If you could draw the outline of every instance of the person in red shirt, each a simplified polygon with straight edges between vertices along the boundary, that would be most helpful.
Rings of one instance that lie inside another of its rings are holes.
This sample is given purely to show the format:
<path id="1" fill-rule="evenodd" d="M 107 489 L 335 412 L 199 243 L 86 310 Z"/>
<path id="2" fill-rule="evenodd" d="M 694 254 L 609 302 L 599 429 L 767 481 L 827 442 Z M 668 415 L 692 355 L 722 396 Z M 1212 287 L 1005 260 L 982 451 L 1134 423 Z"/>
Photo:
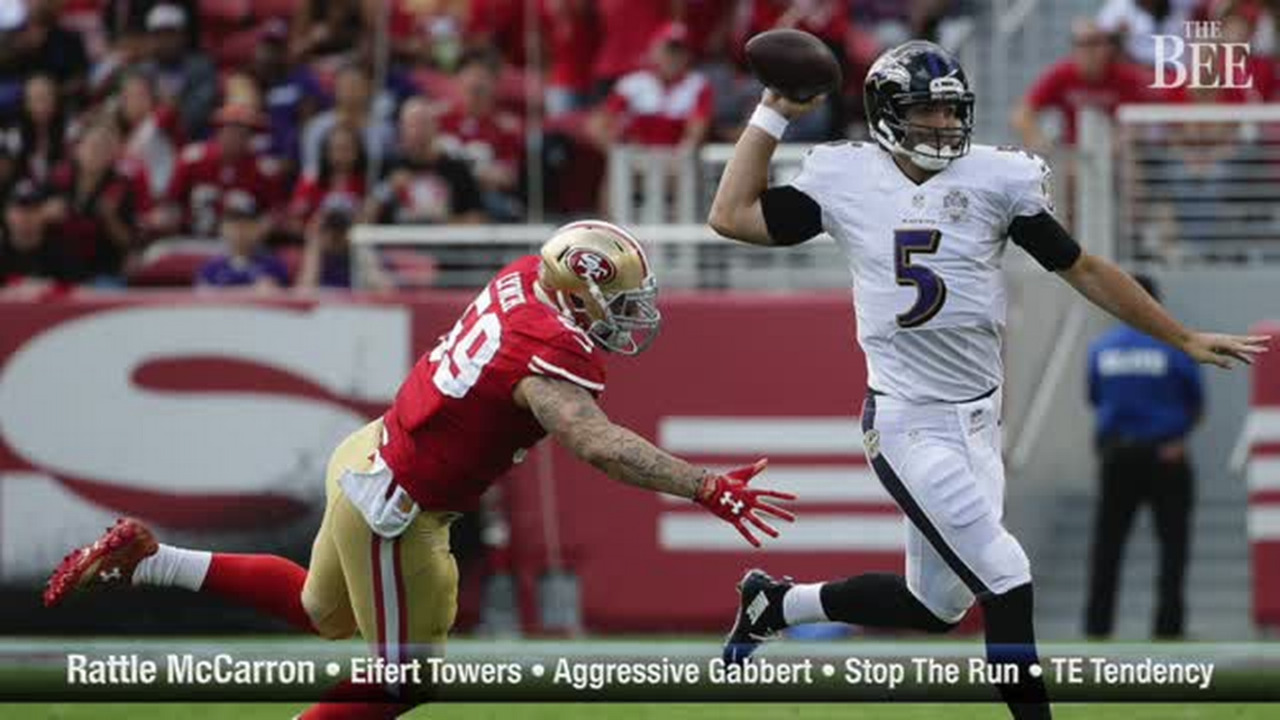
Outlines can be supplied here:
<path id="1" fill-rule="evenodd" d="M 661 28 L 651 42 L 652 63 L 649 68 L 632 72 L 618 81 L 600 113 L 593 120 L 593 134 L 602 148 L 619 141 L 644 145 L 677 146 L 684 150 L 690 150 L 700 144 L 706 136 L 713 108 L 713 92 L 710 84 L 702 73 L 690 69 L 691 57 L 688 46 L 688 34 L 684 24 L 670 23 Z"/>
<path id="2" fill-rule="evenodd" d="M 513 221 L 519 219 L 522 213 L 518 195 L 525 139 L 518 117 L 500 110 L 497 101 L 500 59 L 490 51 L 474 51 L 467 54 L 460 63 L 457 79 L 461 92 L 459 102 L 444 114 L 438 122 L 442 147 L 448 152 L 467 161 L 480 187 L 486 213 L 498 221 Z"/>
<path id="3" fill-rule="evenodd" d="M 300 237 L 317 210 L 332 197 L 341 196 L 356 208 L 363 202 L 366 192 L 367 159 L 361 134 L 344 125 L 337 125 L 326 135 L 317 173 L 305 173 L 296 184 L 288 208 L 288 229 Z"/>
<path id="4" fill-rule="evenodd" d="M 1037 121 L 1038 114 L 1046 110 L 1057 110 L 1062 116 L 1063 129 L 1062 144 L 1075 145 L 1077 114 L 1081 108 L 1092 107 L 1113 115 L 1118 105 L 1145 101 L 1153 98 L 1150 87 L 1154 79 L 1153 70 L 1127 64 L 1118 58 L 1115 38 L 1101 30 L 1092 20 L 1077 21 L 1073 29 L 1074 48 L 1071 56 L 1050 66 L 1033 85 L 1013 112 L 1011 123 L 1020 136 L 1024 146 L 1037 153 L 1048 154 L 1052 149 Z"/>
<path id="5" fill-rule="evenodd" d="M 144 201 L 138 196 L 139 184 L 118 170 L 122 145 L 118 128 L 109 121 L 99 120 L 85 128 L 77 142 L 71 160 L 54 169 L 49 184 L 55 197 L 52 203 L 56 232 L 62 237 L 65 249 L 85 271 L 86 278 L 118 283 L 129 255 L 138 249 L 133 221 Z"/>
<path id="6" fill-rule="evenodd" d="M 593 71 L 598 88 L 603 88 L 602 96 L 613 83 L 624 75 L 645 65 L 645 59 L 651 48 L 651 38 L 667 23 L 675 18 L 681 0 L 597 0 L 596 10 L 600 20 L 600 45 L 594 59 Z"/>
<path id="7" fill-rule="evenodd" d="M 458 571 L 449 549 L 450 525 L 459 512 L 477 509 L 483 492 L 546 435 L 613 479 L 643 489 L 688 498 L 730 524 L 755 546 L 760 544 L 751 527 L 775 538 L 762 513 L 788 521 L 794 517 L 764 498 L 794 499 L 790 494 L 750 488 L 748 482 L 765 468 L 766 460 L 723 474 L 701 469 L 658 448 L 634 432 L 611 421 L 596 402 L 606 385 L 604 353 L 639 354 L 653 341 L 661 319 L 656 306 L 656 281 L 642 247 L 627 230 L 599 220 L 563 226 L 535 255 L 520 258 L 497 273 L 434 348 L 418 359 L 386 413 L 348 437 L 333 454 L 326 477 L 326 507 L 307 570 L 282 557 L 197 551 L 160 544 L 139 520 L 123 519 L 97 542 L 69 555 L 51 576 L 43 600 L 55 606 L 74 590 L 134 584 L 183 587 L 242 602 L 327 638 L 347 638 L 359 631 L 382 660 L 398 662 L 437 655 L 455 618 Z M 346 684 L 337 692 L 343 700 L 365 700 L 367 706 L 344 705 L 345 717 L 389 717 L 408 708 L 426 687 Z M 301 715 L 303 719 L 337 717 L 338 708 L 317 705 Z"/>
<path id="8" fill-rule="evenodd" d="M 593 66 L 601 35 L 595 5 L 591 0 L 546 0 L 542 23 L 547 45 L 546 53 L 549 66 L 547 74 L 546 111 L 550 118 L 579 109 L 587 105 L 593 85 Z"/>
<path id="9" fill-rule="evenodd" d="M 218 131 L 212 141 L 189 144 L 182 150 L 164 202 L 149 214 L 148 224 L 151 231 L 159 234 L 183 232 L 196 236 L 212 238 L 217 236 L 224 193 L 232 189 L 243 190 L 258 200 L 265 214 L 269 215 L 280 205 L 282 190 L 274 159 L 254 155 L 251 150 L 252 137 L 263 128 L 263 120 L 256 110 L 244 106 L 228 105 L 220 109 L 213 119 Z"/>

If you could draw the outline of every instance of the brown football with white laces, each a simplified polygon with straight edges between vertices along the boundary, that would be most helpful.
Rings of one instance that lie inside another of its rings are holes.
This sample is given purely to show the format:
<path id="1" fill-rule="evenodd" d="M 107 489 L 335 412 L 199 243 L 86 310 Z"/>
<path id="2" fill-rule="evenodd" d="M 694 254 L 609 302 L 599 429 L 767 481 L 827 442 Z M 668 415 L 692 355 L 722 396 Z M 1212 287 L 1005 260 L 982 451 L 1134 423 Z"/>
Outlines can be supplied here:
<path id="1" fill-rule="evenodd" d="M 759 33 L 748 40 L 745 46 L 745 54 L 751 70 L 763 85 L 793 101 L 805 102 L 819 95 L 837 91 L 842 85 L 842 73 L 839 61 L 829 47 L 817 37 L 804 31 L 792 29 L 776 29 Z"/>

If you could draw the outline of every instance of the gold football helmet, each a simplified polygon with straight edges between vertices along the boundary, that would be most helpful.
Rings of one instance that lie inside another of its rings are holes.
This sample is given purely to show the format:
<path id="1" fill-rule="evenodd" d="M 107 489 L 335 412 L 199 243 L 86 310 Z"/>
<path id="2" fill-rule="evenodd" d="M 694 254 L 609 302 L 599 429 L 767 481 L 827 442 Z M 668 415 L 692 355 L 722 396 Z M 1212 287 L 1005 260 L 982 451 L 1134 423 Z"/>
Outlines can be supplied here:
<path id="1" fill-rule="evenodd" d="M 642 246 L 628 231 L 614 224 L 597 220 L 584 220 L 560 227 L 541 249 L 540 283 L 560 310 L 607 350 L 626 355 L 635 355 L 647 348 L 656 337 L 661 319 L 656 303 L 657 284 Z"/>

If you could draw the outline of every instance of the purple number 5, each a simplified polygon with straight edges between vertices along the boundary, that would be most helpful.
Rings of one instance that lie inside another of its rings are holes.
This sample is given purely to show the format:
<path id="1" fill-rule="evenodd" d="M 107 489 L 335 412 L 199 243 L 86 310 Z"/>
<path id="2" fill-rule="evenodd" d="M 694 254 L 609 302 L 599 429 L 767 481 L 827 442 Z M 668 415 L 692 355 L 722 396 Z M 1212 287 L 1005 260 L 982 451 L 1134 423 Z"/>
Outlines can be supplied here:
<path id="1" fill-rule="evenodd" d="M 917 327 L 931 319 L 940 311 L 946 300 L 947 288 L 943 279 L 927 267 L 912 264 L 913 253 L 937 253 L 942 233 L 933 229 L 900 229 L 895 232 L 895 269 L 897 284 L 901 286 L 914 285 L 918 292 L 916 301 L 910 309 L 896 316 L 898 325 L 903 328 Z"/>

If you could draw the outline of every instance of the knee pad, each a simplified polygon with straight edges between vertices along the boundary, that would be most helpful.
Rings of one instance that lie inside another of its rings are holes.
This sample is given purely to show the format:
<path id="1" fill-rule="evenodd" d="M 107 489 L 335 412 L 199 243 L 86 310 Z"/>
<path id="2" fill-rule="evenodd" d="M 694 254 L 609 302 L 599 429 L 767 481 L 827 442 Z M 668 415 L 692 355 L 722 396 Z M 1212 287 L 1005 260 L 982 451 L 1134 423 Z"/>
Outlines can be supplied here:
<path id="1" fill-rule="evenodd" d="M 988 591 L 995 594 L 1001 594 L 1011 589 L 1031 582 L 1030 564 L 1027 556 L 1021 545 L 1010 533 L 1002 530 L 998 537 L 986 546 L 980 554 L 979 567 L 973 569 L 987 587 Z"/>
<path id="2" fill-rule="evenodd" d="M 341 612 L 337 609 L 330 609 L 326 611 L 318 607 L 318 603 L 309 599 L 309 595 L 304 592 L 301 599 L 303 607 L 309 618 L 314 629 L 319 636 L 328 640 L 341 640 L 353 637 L 358 629 L 354 616 L 349 612 Z"/>
<path id="3" fill-rule="evenodd" d="M 974 602 L 976 598 L 955 575 L 949 571 L 929 578 L 908 578 L 908 587 L 911 592 L 928 611 L 931 617 L 928 632 L 947 632 L 957 626 Z"/>

